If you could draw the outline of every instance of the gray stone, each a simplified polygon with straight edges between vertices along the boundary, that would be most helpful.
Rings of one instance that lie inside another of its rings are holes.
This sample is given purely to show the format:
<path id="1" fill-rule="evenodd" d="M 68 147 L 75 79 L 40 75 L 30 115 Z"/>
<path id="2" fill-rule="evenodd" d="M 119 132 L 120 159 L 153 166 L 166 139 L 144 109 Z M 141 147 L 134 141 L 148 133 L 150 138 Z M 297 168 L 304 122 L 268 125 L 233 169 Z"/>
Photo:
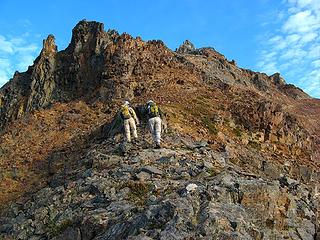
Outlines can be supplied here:
<path id="1" fill-rule="evenodd" d="M 147 205 L 154 205 L 158 203 L 157 198 L 155 195 L 152 195 L 148 198 Z"/>
<path id="2" fill-rule="evenodd" d="M 0 225 L 0 233 L 2 233 L 7 234 L 11 232 L 13 228 L 12 224 L 4 224 Z"/>
<path id="3" fill-rule="evenodd" d="M 93 168 L 96 169 L 107 169 L 117 165 L 122 161 L 122 158 L 120 156 L 114 155 L 107 155 L 99 153 L 97 154 L 99 155 L 92 157 L 94 158 L 93 163 Z M 101 157 L 102 156 L 104 157 Z"/>
<path id="4" fill-rule="evenodd" d="M 139 181 L 143 181 L 148 180 L 152 177 L 151 176 L 148 172 L 143 171 L 139 172 L 137 175 L 136 173 L 136 177 Z"/>
<path id="5" fill-rule="evenodd" d="M 203 148 L 207 146 L 208 144 L 208 142 L 206 141 L 201 141 L 199 142 L 195 142 L 194 145 L 195 148 Z"/>
<path id="6" fill-rule="evenodd" d="M 21 232 L 17 235 L 17 239 L 19 239 L 23 240 L 27 239 L 27 231 L 25 230 L 24 230 L 20 231 Z"/>
<path id="7" fill-rule="evenodd" d="M 299 166 L 299 170 L 302 181 L 309 182 L 313 173 L 313 170 L 311 168 L 304 166 Z"/>
<path id="8" fill-rule="evenodd" d="M 312 235 L 305 230 L 306 229 L 301 228 L 297 228 L 297 231 L 299 235 L 302 240 L 314 240 L 314 239 L 313 235 Z"/>
<path id="9" fill-rule="evenodd" d="M 301 239 L 298 235 L 297 231 L 294 229 L 290 229 L 288 235 L 290 238 L 290 239 L 295 240 L 301 240 Z"/>
<path id="10" fill-rule="evenodd" d="M 42 220 L 48 216 L 48 210 L 44 207 L 40 207 L 42 208 L 37 209 L 34 214 L 34 218 L 38 220 Z"/>
<path id="11" fill-rule="evenodd" d="M 215 162 L 215 166 L 216 164 L 219 168 L 220 167 L 224 168 L 226 165 L 226 158 L 223 153 L 221 154 L 222 153 L 218 153 L 211 151 L 211 153 L 210 153 Z"/>
<path id="12" fill-rule="evenodd" d="M 151 238 L 142 233 L 143 234 L 140 234 L 136 236 L 132 236 L 128 237 L 128 240 L 151 240 L 154 238 Z"/>
<path id="13" fill-rule="evenodd" d="M 27 239 L 30 240 L 39 240 L 44 239 L 40 236 L 31 236 Z"/>
<path id="14" fill-rule="evenodd" d="M 187 192 L 191 192 L 196 190 L 198 187 L 199 186 L 193 183 L 189 184 L 186 186 L 186 188 Z"/>
<path id="15" fill-rule="evenodd" d="M 81 235 L 79 228 L 68 227 L 64 232 L 57 236 L 51 239 L 54 240 L 82 240 Z"/>
<path id="16" fill-rule="evenodd" d="M 307 232 L 313 236 L 314 235 L 315 235 L 316 228 L 315 226 L 310 220 L 304 219 L 301 224 L 301 228 L 302 228 Z"/>
<path id="17" fill-rule="evenodd" d="M 213 164 L 211 162 L 207 161 L 203 161 L 203 164 L 204 168 L 208 169 L 212 169 L 213 168 Z"/>
<path id="18" fill-rule="evenodd" d="M 183 171 L 182 173 L 181 171 L 180 177 L 183 179 L 190 179 L 190 177 L 191 177 L 189 173 L 185 171 Z"/>
<path id="19" fill-rule="evenodd" d="M 266 162 L 265 166 L 264 167 L 264 171 L 267 176 L 273 180 L 280 178 L 280 172 L 279 167 L 274 164 L 271 162 Z"/>
<path id="20" fill-rule="evenodd" d="M 163 173 L 163 171 L 158 169 L 157 167 L 153 166 L 145 166 L 141 168 L 141 171 L 144 171 L 151 174 L 162 175 Z"/>
<path id="21" fill-rule="evenodd" d="M 130 163 L 135 163 L 133 164 L 140 163 L 141 162 L 141 158 L 138 156 L 136 156 L 130 159 Z"/>
<path id="22" fill-rule="evenodd" d="M 177 161 L 175 157 L 173 156 L 164 156 L 166 157 L 162 157 L 156 161 L 158 162 L 156 163 L 167 164 L 172 164 Z"/>
<path id="23" fill-rule="evenodd" d="M 92 175 L 92 171 L 93 173 L 92 169 L 87 169 L 86 171 L 82 173 L 82 177 L 84 178 L 93 176 Z"/>

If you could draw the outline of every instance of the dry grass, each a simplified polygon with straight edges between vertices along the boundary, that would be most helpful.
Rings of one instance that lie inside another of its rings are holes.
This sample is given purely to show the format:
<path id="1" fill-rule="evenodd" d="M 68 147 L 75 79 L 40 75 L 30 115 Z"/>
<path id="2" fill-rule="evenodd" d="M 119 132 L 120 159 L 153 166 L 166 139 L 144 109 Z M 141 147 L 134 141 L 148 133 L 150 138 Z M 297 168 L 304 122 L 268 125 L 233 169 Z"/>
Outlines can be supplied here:
<path id="1" fill-rule="evenodd" d="M 93 109 L 83 102 L 76 102 L 68 104 L 55 104 L 52 108 L 36 112 L 11 124 L 0 138 L 1 149 L 0 160 L 0 175 L 1 179 L 0 184 L 0 205 L 1 205 L 20 196 L 29 191 L 37 189 L 46 184 L 48 173 L 48 164 L 47 159 L 53 151 L 67 147 L 72 139 L 77 139 L 85 136 L 102 123 L 106 119 L 106 115 L 98 109 Z"/>

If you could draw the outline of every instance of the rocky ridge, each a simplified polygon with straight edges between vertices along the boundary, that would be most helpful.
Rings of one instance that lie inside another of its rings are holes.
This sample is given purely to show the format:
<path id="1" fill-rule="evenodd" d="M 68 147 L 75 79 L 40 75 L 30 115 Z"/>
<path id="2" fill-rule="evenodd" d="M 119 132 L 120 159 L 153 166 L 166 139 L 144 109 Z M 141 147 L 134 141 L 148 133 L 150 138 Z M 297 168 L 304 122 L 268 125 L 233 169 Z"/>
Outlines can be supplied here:
<path id="1" fill-rule="evenodd" d="M 191 42 L 187 41 L 175 52 L 167 48 L 162 41 L 142 41 L 140 37 L 134 38 L 125 33 L 120 35 L 115 30 L 104 31 L 102 23 L 82 21 L 73 29 L 71 42 L 65 50 L 58 52 L 54 36 L 50 34 L 43 44 L 43 48 L 39 56 L 26 72 L 22 73 L 16 72 L 12 80 L 1 88 L 0 95 L 1 127 L 4 128 L 5 124 L 31 111 L 45 107 L 55 102 L 63 102 L 78 99 L 84 99 L 93 101 L 98 99 L 109 100 L 120 98 L 132 98 L 148 93 L 149 87 L 146 85 L 161 79 L 162 84 L 167 84 L 173 80 L 181 82 L 182 78 L 202 80 L 207 83 L 216 85 L 220 87 L 227 87 L 223 84 L 234 84 L 251 85 L 255 88 L 274 94 L 279 91 L 297 99 L 302 98 L 306 99 L 310 98 L 307 94 L 293 86 L 286 84 L 279 74 L 275 74 L 269 77 L 265 74 L 238 68 L 235 61 L 229 61 L 222 55 L 211 48 L 195 49 Z M 181 77 L 164 75 L 169 70 L 177 71 L 171 75 L 183 72 Z M 296 94 L 290 94 L 290 89 Z M 147 77 L 149 81 L 144 81 Z"/>
<path id="2" fill-rule="evenodd" d="M 212 48 L 195 48 L 190 41 L 186 41 L 174 52 L 167 48 L 162 41 L 144 41 L 139 37 L 134 38 L 128 34 L 120 34 L 113 30 L 104 31 L 102 23 L 82 21 L 73 29 L 71 42 L 65 50 L 58 51 L 53 34 L 45 40 L 40 55 L 24 74 L 16 72 L 12 80 L 0 89 L 0 180 L 0 201 L 2 205 L 0 236 L 6 239 L 223 239 L 316 239 L 319 235 L 319 201 L 320 139 L 319 130 L 320 104 L 318 99 L 312 99 L 300 89 L 287 83 L 278 73 L 270 76 L 238 67 L 234 60 L 230 61 Z M 165 147 L 160 150 L 153 150 L 145 126 L 140 129 L 143 138 L 126 153 L 114 128 L 117 123 L 112 120 L 122 99 L 130 99 L 143 121 L 140 104 L 151 98 L 156 100 L 166 112 L 168 131 L 164 136 Z"/>
<path id="3" fill-rule="evenodd" d="M 1 223 L 0 231 L 2 236 L 14 239 L 82 239 L 226 239 L 315 239 L 318 216 L 319 199 L 308 185 L 280 174 L 280 170 L 275 172 L 271 163 L 266 163 L 254 172 L 244 170 L 232 163 L 232 157 L 229 151 L 213 151 L 207 142 L 195 142 L 175 134 L 169 134 L 165 136 L 166 148 L 158 150 L 150 149 L 151 140 L 148 135 L 145 141 L 140 141 L 124 152 L 120 143 L 115 139 L 93 144 L 79 159 L 77 167 L 52 178 L 48 186 L 33 194 L 31 199 L 22 203 L 13 203 L 0 219 Z"/>

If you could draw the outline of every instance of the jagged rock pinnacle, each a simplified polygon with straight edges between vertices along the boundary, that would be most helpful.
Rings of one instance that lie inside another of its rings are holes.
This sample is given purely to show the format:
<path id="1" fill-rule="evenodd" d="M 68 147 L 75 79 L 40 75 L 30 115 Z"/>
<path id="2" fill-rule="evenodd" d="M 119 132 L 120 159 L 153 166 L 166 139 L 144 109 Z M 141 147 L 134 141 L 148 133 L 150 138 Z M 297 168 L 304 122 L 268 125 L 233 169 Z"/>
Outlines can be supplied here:
<path id="1" fill-rule="evenodd" d="M 175 51 L 178 53 L 189 53 L 195 50 L 195 48 L 193 44 L 188 40 L 185 40 L 182 45 L 180 45 L 178 49 Z"/>
<path id="2" fill-rule="evenodd" d="M 57 47 L 55 43 L 55 39 L 54 35 L 50 34 L 49 34 L 47 38 L 43 40 L 43 47 L 41 53 L 42 56 L 49 56 L 55 54 L 57 51 Z"/>
<path id="3" fill-rule="evenodd" d="M 90 44 L 90 39 L 92 39 L 96 40 L 100 34 L 105 34 L 104 29 L 104 25 L 105 24 L 94 21 L 90 21 L 82 20 L 73 28 L 72 33 L 72 37 L 71 42 L 67 49 L 74 50 L 72 51 L 77 52 L 81 51 L 86 44 Z"/>
<path id="4" fill-rule="evenodd" d="M 274 74 L 270 76 L 270 78 L 275 85 L 282 85 L 286 84 L 285 80 L 281 77 L 280 73 L 274 73 Z"/>

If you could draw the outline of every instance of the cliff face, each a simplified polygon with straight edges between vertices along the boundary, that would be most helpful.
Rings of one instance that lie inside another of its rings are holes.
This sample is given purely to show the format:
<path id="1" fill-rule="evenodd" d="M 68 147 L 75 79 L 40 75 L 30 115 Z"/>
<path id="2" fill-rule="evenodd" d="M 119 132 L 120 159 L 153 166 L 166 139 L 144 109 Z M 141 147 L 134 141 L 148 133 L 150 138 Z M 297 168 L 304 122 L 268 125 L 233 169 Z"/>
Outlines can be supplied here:
<path id="1" fill-rule="evenodd" d="M 120 35 L 114 31 L 105 32 L 102 23 L 81 21 L 74 29 L 70 45 L 63 51 L 57 53 L 53 35 L 49 35 L 47 39 L 43 41 L 43 48 L 39 57 L 35 60 L 34 65 L 29 68 L 27 72 L 15 74 L 12 80 L 1 89 L 1 127 L 12 120 L 16 119 L 28 112 L 47 106 L 52 103 L 57 102 L 66 102 L 77 99 L 81 99 L 93 101 L 99 99 L 103 99 L 107 101 L 119 98 L 128 98 L 132 99 L 136 93 L 143 90 L 143 88 L 137 79 L 142 78 L 146 78 L 154 73 L 156 69 L 166 64 L 170 61 L 174 54 L 159 41 L 143 42 L 140 38 L 134 39 L 129 34 L 124 34 Z"/>
<path id="2" fill-rule="evenodd" d="M 71 42 L 65 50 L 57 51 L 53 34 L 44 39 L 42 52 L 24 74 L 16 72 L 12 79 L 0 89 L 0 203 L 11 208 L 4 207 L 0 224 L 0 236 L 28 239 L 43 239 L 117 239 L 131 237 L 130 239 L 209 239 L 213 237 L 219 239 L 311 239 L 316 238 L 319 224 L 320 138 L 320 101 L 310 97 L 300 89 L 287 83 L 277 72 L 271 76 L 238 67 L 234 60 L 230 61 L 212 48 L 195 48 L 190 41 L 185 41 L 175 52 L 167 48 L 162 41 L 144 41 L 139 37 L 134 38 L 126 33 L 120 34 L 113 30 L 104 31 L 102 23 L 81 21 L 73 29 Z M 123 156 L 119 135 L 114 136 L 110 130 L 114 123 L 112 119 L 123 99 L 129 99 L 140 115 L 141 105 L 149 99 L 155 100 L 165 110 L 168 123 L 168 133 L 164 136 L 165 148 L 158 151 L 150 149 L 151 143 L 144 124 L 138 129 L 142 139 Z"/>

